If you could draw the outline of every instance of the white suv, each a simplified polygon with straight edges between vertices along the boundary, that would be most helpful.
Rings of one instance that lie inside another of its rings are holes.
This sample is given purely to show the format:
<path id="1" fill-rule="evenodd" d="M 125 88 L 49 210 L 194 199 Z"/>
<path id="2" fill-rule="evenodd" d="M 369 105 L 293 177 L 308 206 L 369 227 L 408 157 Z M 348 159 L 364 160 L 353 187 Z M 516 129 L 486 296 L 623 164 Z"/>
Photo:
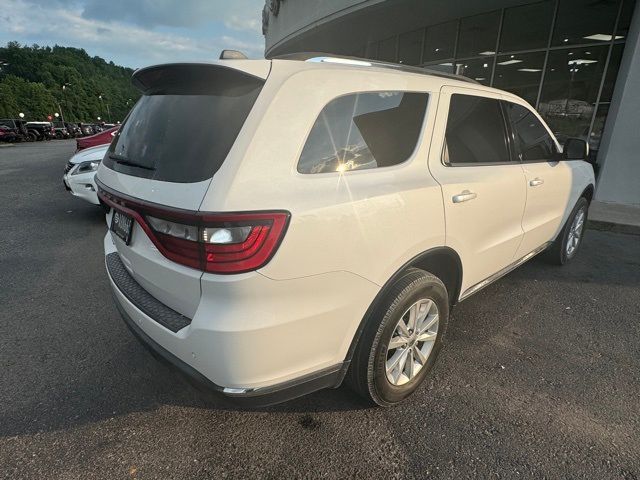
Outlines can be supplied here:
<path id="1" fill-rule="evenodd" d="M 143 95 L 119 131 L 97 173 L 100 200 L 112 207 L 107 219 L 110 229 L 104 240 L 107 270 L 117 305 L 135 336 L 191 377 L 232 399 L 256 405 L 278 402 L 323 388 L 339 386 L 344 380 L 368 400 L 384 407 L 397 403 L 416 390 L 430 370 L 441 347 L 452 306 L 542 251 L 560 265 L 576 255 L 594 188 L 593 168 L 584 160 L 588 152 L 585 141 L 569 139 L 563 151 L 539 115 L 521 98 L 462 78 L 395 65 L 349 59 L 301 56 L 270 60 L 233 60 L 199 64 L 168 64 L 137 70 L 132 79 Z"/>

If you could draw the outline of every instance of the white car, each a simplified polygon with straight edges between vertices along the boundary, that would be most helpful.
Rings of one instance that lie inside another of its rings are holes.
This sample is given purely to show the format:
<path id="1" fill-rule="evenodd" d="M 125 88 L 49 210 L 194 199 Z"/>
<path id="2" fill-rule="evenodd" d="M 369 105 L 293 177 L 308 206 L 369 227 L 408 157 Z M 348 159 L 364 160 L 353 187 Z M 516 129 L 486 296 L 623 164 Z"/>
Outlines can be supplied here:
<path id="1" fill-rule="evenodd" d="M 95 181 L 96 172 L 110 145 L 107 144 L 94 147 L 88 148 L 77 153 L 70 159 L 65 167 L 63 178 L 63 182 L 66 189 L 73 195 L 96 205 L 100 204 L 97 194 L 97 187 Z"/>
<path id="2" fill-rule="evenodd" d="M 344 380 L 372 404 L 393 406 L 414 392 L 428 374 L 443 343 L 451 307 L 544 250 L 557 264 L 571 261 L 580 245 L 595 181 L 584 140 L 568 140 L 563 153 L 552 133 L 532 107 L 518 97 L 462 78 L 414 68 L 351 59 L 301 56 L 269 60 L 235 60 L 198 64 L 167 64 L 137 70 L 132 81 L 143 94 L 116 136 L 96 175 L 100 198 L 112 208 L 106 219 L 110 228 L 104 240 L 106 266 L 117 305 L 127 325 L 139 339 L 191 377 L 234 401 L 257 405 L 282 401 L 323 388 L 339 386 Z"/>

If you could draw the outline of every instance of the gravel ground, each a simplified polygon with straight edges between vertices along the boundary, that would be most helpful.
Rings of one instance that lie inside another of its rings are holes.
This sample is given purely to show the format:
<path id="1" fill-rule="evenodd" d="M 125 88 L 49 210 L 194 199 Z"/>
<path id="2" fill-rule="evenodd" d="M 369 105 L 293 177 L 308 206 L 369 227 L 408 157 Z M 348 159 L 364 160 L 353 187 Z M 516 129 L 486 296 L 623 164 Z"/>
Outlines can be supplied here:
<path id="1" fill-rule="evenodd" d="M 282 405 L 254 411 L 233 410 L 206 399 L 173 371 L 153 359 L 128 332 L 112 302 L 103 264 L 102 239 L 106 228 L 101 210 L 69 195 L 62 187 L 62 169 L 75 148 L 71 140 L 0 147 L 0 478 L 312 478 L 457 478 L 480 477 L 517 478 L 639 478 L 640 468 L 640 237 L 589 230 L 581 252 L 572 264 L 560 269 L 536 259 L 454 308 L 446 345 L 429 381 L 407 402 L 393 409 L 364 408 L 346 388 L 324 391 Z"/>

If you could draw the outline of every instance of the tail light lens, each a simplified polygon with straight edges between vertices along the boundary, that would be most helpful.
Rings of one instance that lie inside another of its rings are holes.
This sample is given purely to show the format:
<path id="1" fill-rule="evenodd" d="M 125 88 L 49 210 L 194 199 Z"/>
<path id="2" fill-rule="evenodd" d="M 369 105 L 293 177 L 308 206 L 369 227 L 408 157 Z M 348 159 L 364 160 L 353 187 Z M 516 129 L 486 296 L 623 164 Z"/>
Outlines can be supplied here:
<path id="1" fill-rule="evenodd" d="M 211 273 L 226 274 L 242 273 L 255 270 L 265 265 L 275 253 L 284 235 L 291 214 L 283 211 L 224 214 L 205 213 L 163 208 L 135 200 L 125 199 L 106 191 L 103 187 L 99 185 L 99 196 L 107 205 L 120 210 L 133 217 L 164 256 L 177 263 Z"/>

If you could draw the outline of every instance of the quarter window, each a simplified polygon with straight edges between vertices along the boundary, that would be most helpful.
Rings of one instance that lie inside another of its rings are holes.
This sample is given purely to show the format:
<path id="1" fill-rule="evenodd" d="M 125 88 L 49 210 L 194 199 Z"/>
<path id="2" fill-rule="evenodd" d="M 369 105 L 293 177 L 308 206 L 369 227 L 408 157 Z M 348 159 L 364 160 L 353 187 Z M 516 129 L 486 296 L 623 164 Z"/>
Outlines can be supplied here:
<path id="1" fill-rule="evenodd" d="M 476 96 L 457 94 L 453 94 L 451 98 L 446 131 L 446 147 L 444 153 L 444 162 L 454 165 L 463 165 L 505 163 L 510 161 L 510 155 L 508 149 L 504 118 L 499 100 Z"/>
<path id="2" fill-rule="evenodd" d="M 517 151 L 521 156 L 522 161 L 552 160 L 555 153 L 555 145 L 553 140 L 547 130 L 535 115 L 528 109 L 520 105 L 509 102 L 505 102 L 508 116 L 513 130 L 514 140 Z"/>
<path id="3" fill-rule="evenodd" d="M 392 166 L 403 162 L 409 158 L 415 149 L 420 134 L 428 100 L 428 94 L 392 91 L 351 94 L 334 99 L 324 107 L 312 128 L 300 157 L 297 168 L 299 173 L 310 174 L 336 172 Z"/>

